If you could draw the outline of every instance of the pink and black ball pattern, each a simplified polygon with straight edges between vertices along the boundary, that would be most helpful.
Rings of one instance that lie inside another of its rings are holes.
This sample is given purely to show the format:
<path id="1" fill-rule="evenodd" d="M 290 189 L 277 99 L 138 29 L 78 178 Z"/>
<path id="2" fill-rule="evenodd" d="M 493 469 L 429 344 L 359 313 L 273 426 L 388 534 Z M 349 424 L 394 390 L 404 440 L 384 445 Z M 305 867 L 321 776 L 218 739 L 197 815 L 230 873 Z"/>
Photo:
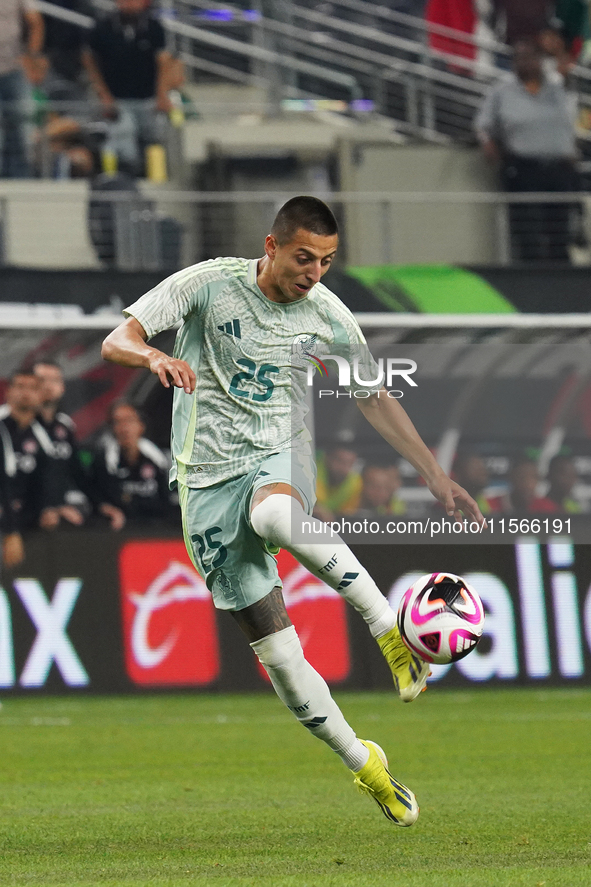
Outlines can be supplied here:
<path id="1" fill-rule="evenodd" d="M 405 593 L 400 604 L 398 614 L 398 626 L 403 640 L 410 650 L 430 663 L 445 664 L 460 660 L 475 648 L 482 635 L 485 616 L 482 603 L 476 591 L 459 576 L 449 573 L 434 573 L 420 578 Z"/>

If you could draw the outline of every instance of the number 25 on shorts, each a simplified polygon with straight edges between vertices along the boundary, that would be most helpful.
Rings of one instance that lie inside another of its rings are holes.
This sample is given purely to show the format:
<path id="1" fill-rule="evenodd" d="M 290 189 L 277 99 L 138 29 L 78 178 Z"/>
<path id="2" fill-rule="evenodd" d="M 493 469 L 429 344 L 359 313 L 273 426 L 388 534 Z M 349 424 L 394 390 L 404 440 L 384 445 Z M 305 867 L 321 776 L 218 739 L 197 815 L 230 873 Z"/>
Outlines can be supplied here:
<path id="1" fill-rule="evenodd" d="M 203 571 L 206 575 L 223 564 L 227 557 L 227 551 L 220 541 L 213 538 L 216 534 L 223 532 L 221 527 L 217 526 L 206 529 L 203 536 L 196 533 L 191 535 L 191 541 L 198 546 L 196 555 L 202 567 Z M 206 558 L 208 563 L 204 562 Z"/>

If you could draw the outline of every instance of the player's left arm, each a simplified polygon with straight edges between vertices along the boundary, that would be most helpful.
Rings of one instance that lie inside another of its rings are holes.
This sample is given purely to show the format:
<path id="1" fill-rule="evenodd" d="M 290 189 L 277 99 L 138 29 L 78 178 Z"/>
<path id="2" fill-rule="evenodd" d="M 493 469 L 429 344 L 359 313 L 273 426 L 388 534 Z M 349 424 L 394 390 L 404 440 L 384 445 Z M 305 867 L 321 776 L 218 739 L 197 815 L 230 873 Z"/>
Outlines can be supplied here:
<path id="1" fill-rule="evenodd" d="M 462 513 L 471 520 L 483 525 L 485 520 L 475 500 L 460 486 L 448 477 L 422 439 L 401 404 L 395 399 L 389 397 L 383 388 L 381 391 L 366 398 L 357 398 L 356 403 L 367 420 L 394 449 L 413 466 L 424 479 L 433 496 L 444 506 L 447 514 L 461 521 Z"/>

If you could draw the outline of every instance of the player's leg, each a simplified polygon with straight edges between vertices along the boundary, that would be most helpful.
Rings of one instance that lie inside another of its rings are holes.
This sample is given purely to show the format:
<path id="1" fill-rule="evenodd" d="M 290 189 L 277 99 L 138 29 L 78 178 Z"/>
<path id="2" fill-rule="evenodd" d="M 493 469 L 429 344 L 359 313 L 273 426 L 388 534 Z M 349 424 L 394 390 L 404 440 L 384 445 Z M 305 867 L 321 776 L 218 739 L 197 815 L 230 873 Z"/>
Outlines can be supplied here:
<path id="1" fill-rule="evenodd" d="M 385 816 L 396 825 L 411 826 L 418 816 L 418 807 L 413 793 L 391 776 L 387 769 L 387 761 L 381 749 L 371 742 L 358 739 L 334 700 L 325 681 L 306 659 L 297 633 L 288 616 L 280 587 L 276 588 L 262 599 L 241 610 L 231 612 L 266 671 L 277 694 L 300 723 L 337 753 L 343 762 L 354 773 L 357 786 L 375 799 Z"/>
<path id="2" fill-rule="evenodd" d="M 210 589 L 216 607 L 230 612 L 248 638 L 280 697 L 300 721 L 337 751 L 352 769 L 359 769 L 367 760 L 367 751 L 357 740 L 331 697 L 326 683 L 305 660 L 301 645 L 286 611 L 275 559 L 270 555 L 264 542 L 252 529 L 247 513 L 253 479 L 246 475 L 215 488 L 191 489 L 179 483 L 179 493 L 185 542 L 193 562 Z"/>
<path id="3" fill-rule="evenodd" d="M 179 482 L 179 491 L 184 537 L 189 555 L 211 592 L 216 607 L 230 612 L 247 637 L 279 696 L 300 722 L 337 752 L 348 767 L 353 770 L 357 784 L 374 797 L 387 817 L 399 825 L 411 825 L 419 814 L 414 795 L 390 777 L 383 763 L 376 759 L 377 751 L 357 738 L 332 698 L 326 683 L 305 659 L 301 644 L 285 608 L 276 562 L 250 524 L 249 509 L 256 470 L 248 475 L 231 480 L 214 488 L 191 489 Z"/>
<path id="4" fill-rule="evenodd" d="M 315 736 L 325 741 L 341 758 L 350 769 L 358 770 L 367 762 L 368 756 L 367 750 L 359 741 L 332 698 L 326 682 L 306 660 L 299 638 L 286 610 L 281 588 L 277 587 L 262 599 L 241 610 L 230 613 L 240 627 L 268 675 L 277 694 L 298 721 Z"/>
<path id="5" fill-rule="evenodd" d="M 303 492 L 286 483 L 277 482 L 260 486 L 253 493 L 250 518 L 253 529 L 266 542 L 287 550 L 312 573 L 320 578 L 336 591 L 361 614 L 381 649 L 391 670 L 395 686 L 402 700 L 406 702 L 411 701 L 425 688 L 430 669 L 426 662 L 410 652 L 402 641 L 396 623 L 396 615 L 368 572 L 345 543 L 337 535 L 331 542 L 314 542 L 294 541 L 293 525 L 304 520 L 312 524 L 312 537 L 317 539 L 326 534 L 321 522 L 307 515 L 304 509 Z"/>

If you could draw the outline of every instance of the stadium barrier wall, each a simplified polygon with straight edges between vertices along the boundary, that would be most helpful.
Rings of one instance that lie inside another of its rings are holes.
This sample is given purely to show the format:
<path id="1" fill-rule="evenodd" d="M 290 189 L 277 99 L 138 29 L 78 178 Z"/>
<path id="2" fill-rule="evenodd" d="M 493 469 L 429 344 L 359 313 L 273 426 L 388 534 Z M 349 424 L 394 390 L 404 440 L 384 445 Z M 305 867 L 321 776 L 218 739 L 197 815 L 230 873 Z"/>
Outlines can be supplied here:
<path id="1" fill-rule="evenodd" d="M 277 207 L 301 188 L 296 180 L 283 181 L 283 191 L 241 190 L 248 182 L 237 181 L 237 188 L 226 191 L 180 191 L 149 183 L 130 190 L 98 190 L 83 180 L 44 182 L 34 179 L 22 184 L 0 181 L 0 226 L 2 233 L 0 264 L 18 268 L 141 271 L 158 271 L 163 276 L 183 266 L 220 255 L 258 256 Z M 380 184 L 391 176 L 377 167 L 363 186 L 347 191 L 317 193 L 329 202 L 338 219 L 343 238 L 338 260 L 354 267 L 411 265 L 500 266 L 525 263 L 534 267 L 590 265 L 588 192 L 518 193 L 456 189 L 441 192 L 433 178 L 430 190 L 422 190 L 436 161 L 435 157 L 413 189 L 406 177 L 399 191 L 383 191 Z M 218 176 L 219 162 L 216 156 L 203 174 L 211 182 Z M 450 164 L 443 162 L 437 180 L 446 180 Z M 386 147 L 386 155 L 396 166 L 399 152 Z M 411 147 L 408 158 L 416 161 L 417 147 Z M 261 182 L 252 178 L 250 188 Z"/>
<path id="2" fill-rule="evenodd" d="M 434 266 L 389 265 L 373 268 L 331 269 L 323 280 L 355 312 L 386 311 L 415 312 L 427 319 L 431 313 L 497 313 L 505 316 L 514 312 L 533 313 L 587 313 L 589 304 L 589 267 L 523 266 L 503 267 L 483 266 L 467 268 L 446 264 Z M 4 267 L 0 264 L 0 304 L 8 302 L 12 311 L 18 303 L 68 305 L 85 314 L 110 310 L 114 313 L 133 302 L 156 285 L 170 272 L 166 270 L 125 271 L 113 269 L 89 270 L 64 270 Z"/>
<path id="3" fill-rule="evenodd" d="M 27 540 L 27 558 L 23 565 L 11 574 L 5 571 L 0 597 L 0 688 L 2 695 L 35 693 L 124 693 L 189 690 L 228 691 L 262 690 L 269 686 L 244 638 L 228 614 L 215 612 L 206 588 L 191 565 L 179 535 L 158 529 L 144 534 L 87 531 L 40 534 Z M 437 570 L 453 570 L 471 581 L 483 598 L 487 612 L 486 634 L 477 650 L 452 667 L 436 667 L 433 678 L 443 686 L 588 685 L 591 677 L 591 547 L 559 539 L 546 545 L 524 541 L 503 546 L 449 546 L 446 551 L 428 546 L 359 546 L 356 553 L 394 604 L 417 576 Z M 333 686 L 351 689 L 388 689 L 391 679 L 380 653 L 359 617 L 332 591 L 282 551 L 279 560 L 287 606 L 311 662 Z"/>

